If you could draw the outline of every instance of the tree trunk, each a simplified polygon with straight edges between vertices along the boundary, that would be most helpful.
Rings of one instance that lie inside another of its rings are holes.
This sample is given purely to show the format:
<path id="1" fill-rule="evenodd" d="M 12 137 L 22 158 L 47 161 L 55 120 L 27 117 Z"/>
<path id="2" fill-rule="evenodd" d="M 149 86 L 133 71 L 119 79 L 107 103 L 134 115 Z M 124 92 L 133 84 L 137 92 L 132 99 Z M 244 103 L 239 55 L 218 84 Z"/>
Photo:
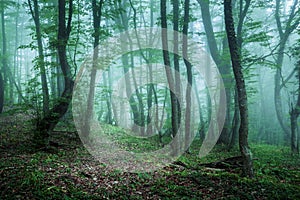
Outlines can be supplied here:
<path id="1" fill-rule="evenodd" d="M 44 57 L 44 51 L 42 39 L 41 29 L 39 11 L 39 6 L 37 0 L 33 0 L 33 7 L 32 9 L 31 0 L 28 0 L 28 3 L 30 8 L 31 14 L 35 24 L 35 29 L 38 46 L 38 60 L 37 64 L 40 70 L 41 81 L 42 85 L 43 105 L 43 113 L 45 117 L 48 114 L 49 110 L 49 93 L 47 81 L 45 64 Z"/>
<path id="2" fill-rule="evenodd" d="M 240 123 L 240 118 L 239 107 L 237 91 L 235 88 L 234 101 L 234 113 L 232 123 L 232 131 L 231 138 L 230 142 L 229 149 L 233 148 L 236 144 L 237 142 Z"/>
<path id="3" fill-rule="evenodd" d="M 300 113 L 299 112 L 300 110 L 296 108 L 292 108 L 290 115 L 291 129 L 291 152 L 294 154 L 299 154 L 299 149 L 297 143 L 298 143 L 297 132 L 297 120 Z"/>
<path id="4" fill-rule="evenodd" d="M 66 0 L 59 0 L 58 3 L 59 18 L 58 29 L 58 53 L 61 69 L 64 77 L 64 81 L 65 87 L 59 100 L 49 112 L 45 115 L 43 119 L 41 119 L 37 125 L 37 129 L 34 136 L 35 141 L 37 146 L 46 147 L 48 146 L 50 132 L 53 130 L 60 119 L 67 111 L 72 98 L 72 93 L 74 82 L 72 79 L 71 70 L 69 64 L 67 60 L 66 48 L 69 37 L 71 30 L 71 25 L 73 9 L 73 0 L 69 0 L 69 4 L 68 21 L 66 26 Z"/>
<path id="5" fill-rule="evenodd" d="M 93 116 L 93 112 L 94 104 L 93 105 L 94 100 L 95 90 L 95 85 L 97 69 L 97 62 L 99 51 L 98 47 L 99 43 L 100 33 L 100 25 L 102 13 L 102 6 L 104 1 L 100 0 L 99 5 L 96 0 L 92 0 L 93 19 L 94 37 L 94 44 L 93 61 L 92 68 L 90 76 L 90 80 L 88 97 L 87 104 L 87 111 L 85 116 L 85 120 L 82 132 L 86 139 L 89 137 L 90 133 L 90 123 Z"/>
<path id="6" fill-rule="evenodd" d="M 298 94 L 297 98 L 297 102 L 295 106 L 292 105 L 291 112 L 290 112 L 291 130 L 291 149 L 292 153 L 297 154 L 299 154 L 299 144 L 298 146 L 299 140 L 299 136 L 297 133 L 297 126 L 298 128 L 297 121 L 300 114 L 300 60 L 297 67 L 298 73 L 297 79 L 298 77 L 298 91 L 297 89 Z"/>
<path id="7" fill-rule="evenodd" d="M 250 149 L 248 143 L 248 117 L 247 96 L 246 89 L 243 75 L 242 71 L 241 60 L 238 47 L 237 40 L 235 32 L 234 25 L 232 10 L 232 0 L 224 0 L 224 7 L 225 19 L 226 31 L 228 39 L 229 46 L 232 64 L 238 94 L 238 98 L 240 114 L 241 121 L 239 131 L 239 146 L 241 154 L 243 158 L 243 171 L 244 175 L 246 175 L 250 177 L 254 177 L 252 158 Z"/>
<path id="8" fill-rule="evenodd" d="M 180 126 L 181 118 L 181 112 L 179 102 L 182 102 L 181 85 L 180 67 L 179 62 L 179 54 L 178 56 L 179 50 L 178 52 L 179 46 L 178 38 L 179 24 L 179 20 L 180 22 L 179 15 L 179 0 L 173 0 L 173 26 L 174 34 L 173 32 L 174 41 L 174 45 L 173 49 L 174 55 L 173 64 L 174 62 L 175 76 L 174 74 L 175 80 L 175 95 L 179 98 L 180 98 L 178 103 L 178 99 L 177 102 L 178 107 L 177 110 L 178 114 L 177 121 L 178 126 Z"/>
<path id="9" fill-rule="evenodd" d="M 295 20 L 297 16 L 295 13 L 299 12 L 299 9 L 296 11 L 298 0 L 295 0 L 292 7 L 291 8 L 290 14 L 286 22 L 286 27 L 284 31 L 283 29 L 280 17 L 280 6 L 281 0 L 276 0 L 276 5 L 275 16 L 277 27 L 279 33 L 280 41 L 279 48 L 277 53 L 276 64 L 277 70 L 276 68 L 276 73 L 274 78 L 275 82 L 274 99 L 275 103 L 275 107 L 277 118 L 281 127 L 284 132 L 284 138 L 286 143 L 288 143 L 290 136 L 289 130 L 284 120 L 284 115 L 282 106 L 281 93 L 281 75 L 282 77 L 281 71 L 283 64 L 285 46 L 291 33 L 296 29 L 300 22 L 300 17 L 299 17 Z"/>
<path id="10" fill-rule="evenodd" d="M 285 37 L 281 39 L 277 57 L 276 60 L 276 66 L 277 66 L 275 75 L 274 79 L 275 85 L 274 93 L 275 109 L 278 121 L 281 127 L 284 132 L 284 142 L 287 144 L 290 137 L 290 133 L 288 128 L 284 119 L 283 109 L 282 106 L 281 89 L 280 84 L 281 86 L 281 78 L 282 76 L 281 71 L 283 63 L 284 53 L 285 45 L 287 41 L 287 38 Z"/>
<path id="11" fill-rule="evenodd" d="M 128 73 L 131 65 L 129 63 L 129 55 L 122 55 L 121 61 L 122 60 L 123 69 L 125 80 L 125 88 L 126 95 L 129 100 L 130 109 L 131 109 L 133 117 L 134 124 L 139 125 L 141 125 L 141 112 L 139 111 L 140 105 L 131 93 L 132 90 L 130 77 Z M 128 29 L 128 24 L 129 20 L 127 14 L 128 13 L 120 12 L 120 17 L 116 19 L 117 24 L 119 24 L 119 30 L 122 31 L 127 31 Z M 131 40 L 128 35 L 127 37 L 124 37 L 120 38 L 123 47 L 127 50 L 128 46 L 128 42 L 129 44 Z M 116 8 L 117 9 L 124 9 L 126 2 L 127 1 L 121 1 Z M 131 9 L 132 7 L 135 14 L 136 12 L 130 0 Z M 131 128 L 135 129 L 137 127 L 135 126 Z M 134 19 L 134 24 L 136 23 L 135 20 L 135 16 Z M 131 59 L 132 61 L 132 56 Z"/>
<path id="12" fill-rule="evenodd" d="M 2 74 L 2 70 L 0 70 L 0 115 L 3 111 L 4 103 L 4 82 Z"/>
<path id="13" fill-rule="evenodd" d="M 171 115 L 172 123 L 172 134 L 173 138 L 174 138 L 179 129 L 178 118 L 178 100 L 175 93 L 175 83 L 170 66 L 170 59 L 168 49 L 167 25 L 167 13 L 166 0 L 161 0 L 161 21 L 162 33 L 161 31 L 162 37 L 162 46 L 164 50 L 163 51 L 163 58 L 167 77 L 168 83 L 170 89 L 171 107 L 172 117 Z M 173 145 L 173 155 L 177 155 L 179 150 L 178 143 L 176 144 Z"/>
<path id="14" fill-rule="evenodd" d="M 229 98 L 231 91 L 231 85 L 232 79 L 230 71 L 230 64 L 229 60 L 226 60 L 227 55 L 227 45 L 224 41 L 223 44 L 223 55 L 221 55 L 219 50 L 218 49 L 217 43 L 213 28 L 211 16 L 209 6 L 209 1 L 205 0 L 197 0 L 200 5 L 202 16 L 203 23 L 207 39 L 210 52 L 210 53 L 220 72 L 225 85 L 225 90 L 226 96 L 229 95 L 226 99 L 226 114 L 224 126 L 218 141 L 218 144 L 222 144 L 229 145 L 230 127 L 230 104 L 231 99 Z M 220 103 L 222 103 L 222 105 L 225 100 L 224 99 L 220 99 Z"/>
<path id="15" fill-rule="evenodd" d="M 200 119 L 199 120 L 199 124 L 197 130 L 198 133 L 201 141 L 203 141 L 205 138 L 205 123 L 203 117 L 202 111 L 202 107 L 200 99 L 200 95 L 197 87 L 197 84 L 193 84 L 192 87 L 194 91 L 196 97 L 198 109 L 198 114 Z M 195 82 L 195 79 L 193 75 L 192 79 L 193 77 L 193 82 Z"/>
<path id="16" fill-rule="evenodd" d="M 12 79 L 16 86 L 20 88 L 20 84 L 17 83 L 15 79 L 16 75 L 18 77 L 22 77 L 20 76 L 18 76 L 18 59 L 16 58 L 20 57 L 18 55 L 19 37 L 19 6 L 16 11 L 17 13 L 15 17 L 15 44 L 14 51 L 13 68 Z M 18 97 L 16 102 L 20 104 L 21 102 L 21 94 L 18 93 Z M 13 87 L 13 86 L 14 85 L 10 86 Z M 19 79 L 21 78 L 17 78 Z"/>
<path id="17" fill-rule="evenodd" d="M 138 124 L 137 124 L 139 127 L 134 126 L 134 129 L 132 130 L 136 131 L 138 130 L 140 135 L 143 136 L 145 135 L 145 120 L 146 120 L 144 111 L 144 107 L 141 93 L 143 93 L 138 90 L 134 67 L 135 66 L 134 59 L 133 55 L 131 54 L 130 53 L 130 57 L 132 69 L 131 71 L 132 73 L 133 82 L 136 95 L 138 103 L 138 107 L 139 111 L 138 113 L 139 115 Z M 131 0 L 129 1 L 130 5 L 133 11 L 133 18 L 134 28 L 137 29 L 137 24 L 136 20 L 137 16 L 137 12 Z M 132 40 L 128 35 L 128 38 L 130 42 L 130 50 L 132 50 Z M 139 36 L 136 36 L 138 41 L 139 41 Z M 144 54 L 142 54 L 143 58 L 145 58 Z"/>
<path id="18" fill-rule="evenodd" d="M 191 98 L 191 94 L 193 81 L 192 70 L 192 66 L 190 62 L 188 62 L 188 56 L 187 52 L 188 46 L 188 40 L 187 38 L 188 32 L 189 18 L 190 0 L 185 0 L 184 5 L 184 16 L 183 31 L 183 35 L 187 37 L 185 37 L 183 39 L 182 51 L 183 55 L 184 61 L 184 62 L 186 66 L 187 75 L 188 83 L 187 81 L 186 96 L 186 102 L 185 121 L 185 149 L 188 153 L 190 144 L 191 136 L 191 109 L 191 102 L 192 104 Z"/>
<path id="19" fill-rule="evenodd" d="M 0 100 L 0 103 L 2 102 L 2 106 L 0 105 L 2 108 L 0 113 L 2 112 L 4 105 L 5 98 L 4 95 L 8 93 L 8 90 L 5 90 L 9 87 L 6 87 L 8 83 L 8 75 L 7 70 L 8 72 L 7 59 L 7 46 L 5 26 L 4 13 L 4 8 L 2 8 L 1 11 L 1 18 L 2 40 L 2 70 L 3 76 L 1 76 L 2 82 L 0 87 L 1 87 L 0 89 L 4 91 L 0 91 L 2 95 L 2 97 L 0 97 L 3 100 Z"/>

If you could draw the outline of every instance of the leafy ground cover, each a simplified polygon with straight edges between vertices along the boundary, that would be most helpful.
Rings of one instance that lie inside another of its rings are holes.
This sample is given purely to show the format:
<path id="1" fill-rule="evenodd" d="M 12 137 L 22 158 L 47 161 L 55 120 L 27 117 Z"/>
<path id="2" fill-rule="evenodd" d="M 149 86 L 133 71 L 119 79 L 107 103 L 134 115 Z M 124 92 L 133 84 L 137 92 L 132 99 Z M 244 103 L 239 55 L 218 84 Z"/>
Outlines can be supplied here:
<path id="1" fill-rule="evenodd" d="M 199 165 L 238 155 L 236 150 L 224 151 L 222 147 L 217 147 L 207 156 L 203 158 L 197 157 L 200 143 L 197 139 L 193 142 L 190 154 L 186 154 L 180 157 L 178 162 L 151 173 L 126 173 L 110 169 L 92 157 L 83 146 L 80 140 L 73 131 L 58 129 L 53 135 L 52 140 L 59 145 L 46 152 L 34 149 L 30 140 L 32 136 L 31 125 L 26 117 L 19 115 L 13 116 L 3 116 L 0 119 L 0 199 L 300 199 L 300 171 L 299 167 L 300 161 L 299 157 L 290 155 L 288 148 L 280 146 L 258 145 L 252 145 L 256 177 L 252 179 L 245 178 L 240 176 L 241 172 L 239 168 L 214 169 Z M 107 131 L 120 136 L 121 130 L 115 127 L 107 127 Z M 143 142 L 139 141 L 142 147 L 148 150 L 154 145 L 150 141 Z M 120 143 L 138 142 L 127 137 L 120 137 Z"/>

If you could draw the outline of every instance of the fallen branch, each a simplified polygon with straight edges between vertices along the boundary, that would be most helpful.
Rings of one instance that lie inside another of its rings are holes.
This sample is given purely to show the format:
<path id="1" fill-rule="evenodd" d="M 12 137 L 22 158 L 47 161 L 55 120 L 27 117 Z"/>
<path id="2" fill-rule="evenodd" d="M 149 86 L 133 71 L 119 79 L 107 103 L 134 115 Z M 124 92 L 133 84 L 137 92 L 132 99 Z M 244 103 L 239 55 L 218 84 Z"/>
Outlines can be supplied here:
<path id="1" fill-rule="evenodd" d="M 219 161 L 208 163 L 199 164 L 199 166 L 203 166 L 209 168 L 226 169 L 239 168 L 243 166 L 243 160 L 241 156 L 234 156 L 236 157 L 232 157 L 224 159 Z"/>

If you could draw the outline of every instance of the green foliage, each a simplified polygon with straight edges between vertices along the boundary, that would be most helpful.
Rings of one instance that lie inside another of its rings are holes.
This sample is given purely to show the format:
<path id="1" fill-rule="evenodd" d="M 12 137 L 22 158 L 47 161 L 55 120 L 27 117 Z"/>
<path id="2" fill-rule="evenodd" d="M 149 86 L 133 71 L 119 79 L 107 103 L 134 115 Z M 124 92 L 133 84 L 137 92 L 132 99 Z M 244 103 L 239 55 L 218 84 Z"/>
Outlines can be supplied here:
<path id="1" fill-rule="evenodd" d="M 35 78 L 30 79 L 27 84 L 26 91 L 27 96 L 26 96 L 28 104 L 23 105 L 28 108 L 33 109 L 34 113 L 37 118 L 39 118 L 41 117 L 42 103 L 42 93 L 40 92 L 41 90 L 41 85 L 36 76 Z"/>
<path id="2" fill-rule="evenodd" d="M 19 5 L 17 2 L 9 0 L 5 0 L 7 1 L 1 1 L 0 6 L 0 10 L 4 10 L 10 7 L 18 7 Z"/>

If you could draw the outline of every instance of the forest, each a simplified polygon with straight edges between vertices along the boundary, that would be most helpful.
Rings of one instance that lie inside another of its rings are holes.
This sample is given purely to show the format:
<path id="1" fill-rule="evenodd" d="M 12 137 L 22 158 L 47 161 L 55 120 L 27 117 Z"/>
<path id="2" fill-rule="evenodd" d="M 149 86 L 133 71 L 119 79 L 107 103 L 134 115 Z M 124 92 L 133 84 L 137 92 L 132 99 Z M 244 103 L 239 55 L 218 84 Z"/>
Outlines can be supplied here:
<path id="1" fill-rule="evenodd" d="M 0 0 L 0 199 L 300 199 L 300 13 L 299 0 L 170 0 Z"/>

